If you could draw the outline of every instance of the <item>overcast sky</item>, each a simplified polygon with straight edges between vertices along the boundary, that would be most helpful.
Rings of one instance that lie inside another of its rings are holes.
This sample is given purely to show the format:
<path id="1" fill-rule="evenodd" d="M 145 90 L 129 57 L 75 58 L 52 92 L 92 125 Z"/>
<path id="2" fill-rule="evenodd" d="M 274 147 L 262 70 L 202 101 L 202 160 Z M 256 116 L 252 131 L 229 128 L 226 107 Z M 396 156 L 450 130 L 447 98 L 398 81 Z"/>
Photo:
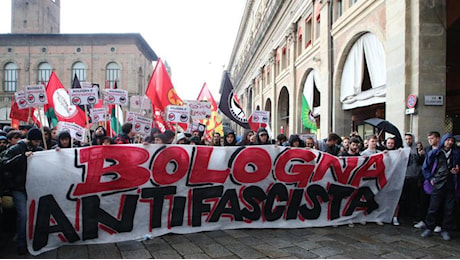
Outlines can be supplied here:
<path id="1" fill-rule="evenodd" d="M 220 96 L 218 92 L 223 68 L 227 66 L 245 6 L 246 0 L 101 0 L 61 0 L 61 33 L 140 33 L 156 53 L 163 61 L 167 61 L 172 70 L 172 81 L 179 96 L 185 100 L 189 99 L 195 100 L 204 82 L 206 82 L 217 102 Z M 0 0 L 0 33 L 11 33 L 11 0 Z"/>

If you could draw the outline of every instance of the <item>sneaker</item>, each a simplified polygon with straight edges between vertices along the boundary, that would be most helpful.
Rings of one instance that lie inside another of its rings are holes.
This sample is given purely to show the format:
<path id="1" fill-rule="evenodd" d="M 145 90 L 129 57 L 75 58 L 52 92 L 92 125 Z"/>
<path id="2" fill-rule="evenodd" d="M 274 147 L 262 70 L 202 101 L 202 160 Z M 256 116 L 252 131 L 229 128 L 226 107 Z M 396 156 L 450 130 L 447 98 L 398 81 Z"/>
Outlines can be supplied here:
<path id="1" fill-rule="evenodd" d="M 360 224 L 362 225 L 366 225 L 366 221 L 361 221 Z"/>
<path id="2" fill-rule="evenodd" d="M 422 232 L 421 237 L 425 238 L 431 236 L 432 234 L 432 230 L 428 229 L 426 229 Z"/>
<path id="3" fill-rule="evenodd" d="M 441 238 L 442 236 L 443 240 L 447 241 L 451 240 L 451 237 L 448 231 L 442 231 L 441 234 Z"/>
<path id="4" fill-rule="evenodd" d="M 384 224 L 384 223 L 380 221 L 376 221 L 376 224 L 380 226 L 383 226 Z"/>
<path id="5" fill-rule="evenodd" d="M 424 222 L 425 221 L 421 221 L 419 222 L 413 226 L 415 227 L 413 228 L 422 229 L 426 227 L 426 226 Z"/>
<path id="6" fill-rule="evenodd" d="M 354 223 L 348 223 L 349 228 L 350 227 L 354 227 L 355 226 Z"/>
<path id="7" fill-rule="evenodd" d="M 436 226 L 434 230 L 435 233 L 440 233 L 442 230 L 443 229 L 439 226 Z"/>
<path id="8" fill-rule="evenodd" d="M 399 226 L 400 224 L 397 217 L 393 217 L 393 221 L 392 221 L 394 226 Z"/>

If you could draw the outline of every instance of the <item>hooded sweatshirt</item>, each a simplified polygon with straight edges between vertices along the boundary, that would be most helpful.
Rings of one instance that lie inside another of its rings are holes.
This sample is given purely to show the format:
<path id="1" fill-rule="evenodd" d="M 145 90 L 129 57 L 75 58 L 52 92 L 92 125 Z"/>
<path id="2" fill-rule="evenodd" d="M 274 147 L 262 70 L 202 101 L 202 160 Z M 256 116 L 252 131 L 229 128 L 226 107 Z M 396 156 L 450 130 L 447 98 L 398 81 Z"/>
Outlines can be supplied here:
<path id="1" fill-rule="evenodd" d="M 413 178 L 417 178 L 420 176 L 421 170 L 421 166 L 423 162 L 422 159 L 424 158 L 419 155 L 417 150 L 415 138 L 413 134 L 409 134 L 412 136 L 412 140 L 413 140 L 412 144 L 410 147 L 405 141 L 404 144 L 404 148 L 410 148 L 410 153 L 407 167 L 405 177 L 407 179 Z"/>
<path id="2" fill-rule="evenodd" d="M 455 143 L 450 151 L 446 153 L 444 149 L 444 145 L 445 141 L 449 138 L 454 138 L 452 134 L 447 133 L 443 135 L 440 141 L 438 148 L 431 150 L 426 157 L 422 168 L 423 174 L 426 180 L 434 180 L 434 186 L 439 189 L 440 188 L 447 183 L 448 178 L 452 178 L 453 174 L 450 173 L 450 169 L 460 164 L 460 151 L 455 147 Z"/>

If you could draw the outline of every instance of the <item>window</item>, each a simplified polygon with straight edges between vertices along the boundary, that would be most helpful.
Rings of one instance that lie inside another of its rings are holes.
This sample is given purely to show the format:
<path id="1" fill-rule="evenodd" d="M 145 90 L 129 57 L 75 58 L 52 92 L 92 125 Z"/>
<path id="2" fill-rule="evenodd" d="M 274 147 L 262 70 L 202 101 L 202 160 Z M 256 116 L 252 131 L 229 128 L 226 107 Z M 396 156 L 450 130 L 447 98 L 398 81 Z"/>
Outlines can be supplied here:
<path id="1" fill-rule="evenodd" d="M 305 26 L 305 48 L 306 48 L 311 45 L 312 41 L 312 20 L 311 22 L 312 15 L 311 15 L 306 19 Z"/>
<path id="2" fill-rule="evenodd" d="M 336 18 L 338 18 L 342 15 L 343 11 L 342 6 L 342 0 L 337 0 L 336 9 L 337 7 L 336 14 L 337 15 Z"/>
<path id="3" fill-rule="evenodd" d="M 83 82 L 87 81 L 86 72 L 86 66 L 81 62 L 77 62 L 73 64 L 72 69 L 72 76 L 71 74 L 72 82 L 73 82 L 75 75 L 77 76 L 79 81 L 82 82 Z"/>
<path id="4" fill-rule="evenodd" d="M 321 22 L 319 14 L 317 17 L 317 21 L 316 26 L 317 24 L 316 29 L 316 39 L 319 39 L 320 37 L 320 30 L 321 26 L 319 25 L 321 25 L 320 20 Z"/>
<path id="5" fill-rule="evenodd" d="M 52 68 L 50 64 L 46 62 L 42 63 L 41 63 L 38 68 L 38 73 L 37 84 L 43 84 L 46 86 L 48 83 L 50 76 L 51 76 Z"/>
<path id="6" fill-rule="evenodd" d="M 109 86 L 109 88 L 113 88 L 116 82 L 119 78 L 119 72 L 120 70 L 118 64 L 114 62 L 112 62 L 108 64 L 106 68 L 106 79 L 107 83 Z"/>
<path id="7" fill-rule="evenodd" d="M 14 92 L 17 90 L 18 80 L 18 66 L 14 63 L 7 63 L 5 67 L 5 77 L 4 91 L 7 92 Z"/>
<path id="8" fill-rule="evenodd" d="M 358 0 L 350 0 L 350 7 L 355 4 Z"/>

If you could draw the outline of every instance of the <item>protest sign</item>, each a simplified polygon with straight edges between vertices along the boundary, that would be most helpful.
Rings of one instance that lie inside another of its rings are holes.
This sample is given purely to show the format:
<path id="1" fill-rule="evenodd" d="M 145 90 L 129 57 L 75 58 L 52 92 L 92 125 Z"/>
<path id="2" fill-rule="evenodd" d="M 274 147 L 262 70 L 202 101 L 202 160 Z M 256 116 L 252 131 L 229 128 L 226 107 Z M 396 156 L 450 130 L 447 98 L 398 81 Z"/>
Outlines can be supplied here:
<path id="1" fill-rule="evenodd" d="M 64 245 L 76 245 L 113 242 L 142 239 L 145 235 L 158 236 L 168 233 L 190 233 L 208 230 L 247 228 L 294 228 L 339 225 L 363 221 L 373 222 L 377 221 L 390 222 L 400 197 L 410 149 L 404 149 L 366 156 L 356 156 L 340 158 L 316 150 L 278 146 L 221 147 L 178 145 L 139 145 L 118 145 L 63 149 L 58 153 L 51 151 L 37 152 L 29 159 L 27 177 L 28 209 L 27 238 L 29 251 L 33 256 Z"/>
<path id="2" fill-rule="evenodd" d="M 184 102 L 187 104 L 185 105 L 189 106 L 190 110 L 190 115 L 192 119 L 200 120 L 203 119 L 207 119 L 211 118 L 212 108 L 212 104 L 208 101 L 198 101 L 188 100 Z"/>
<path id="3" fill-rule="evenodd" d="M 85 141 L 85 136 L 86 130 L 85 128 L 73 123 L 65 122 L 60 122 L 59 121 L 58 126 L 59 131 L 65 131 L 69 132 L 70 136 L 74 139 L 78 141 L 83 142 Z"/>
<path id="4" fill-rule="evenodd" d="M 45 87 L 44 85 L 26 85 L 24 89 L 25 95 L 27 99 L 29 106 L 38 106 L 48 104 L 48 102 Z"/>
<path id="5" fill-rule="evenodd" d="M 93 123 L 101 122 L 106 121 L 110 121 L 111 117 L 111 114 L 107 113 L 107 108 L 94 108 L 92 109 L 91 110 L 91 118 Z"/>
<path id="6" fill-rule="evenodd" d="M 15 100 L 17 104 L 19 109 L 23 109 L 28 108 L 33 106 L 27 102 L 27 98 L 26 95 L 24 91 L 18 91 L 14 93 L 15 95 Z"/>
<path id="7" fill-rule="evenodd" d="M 166 107 L 167 111 L 167 122 L 176 123 L 188 123 L 190 119 L 190 108 L 187 106 L 181 106 L 169 105 Z"/>
<path id="8" fill-rule="evenodd" d="M 103 89 L 102 91 L 104 96 L 103 103 L 109 105 L 116 104 L 124 106 L 128 106 L 128 92 L 127 90 L 117 89 Z"/>
<path id="9" fill-rule="evenodd" d="M 94 87 L 95 88 L 73 88 L 69 89 L 69 96 L 71 104 L 76 105 L 93 105 L 97 103 L 98 103 L 99 99 L 98 98 L 98 88 Z"/>

